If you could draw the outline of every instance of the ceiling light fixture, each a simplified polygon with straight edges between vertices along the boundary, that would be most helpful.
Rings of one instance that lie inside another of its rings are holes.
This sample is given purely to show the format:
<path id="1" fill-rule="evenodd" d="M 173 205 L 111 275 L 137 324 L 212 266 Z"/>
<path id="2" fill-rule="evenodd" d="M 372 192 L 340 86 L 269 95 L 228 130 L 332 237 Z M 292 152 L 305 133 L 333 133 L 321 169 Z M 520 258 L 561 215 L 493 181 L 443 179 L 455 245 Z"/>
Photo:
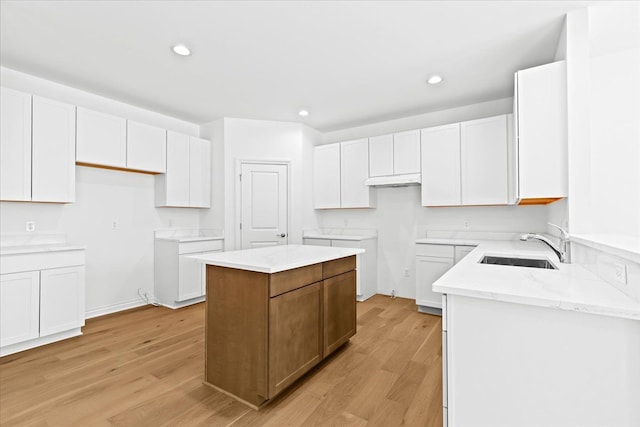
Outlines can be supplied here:
<path id="1" fill-rule="evenodd" d="M 309 116 L 309 112 L 306 110 L 300 110 L 298 114 L 300 115 L 298 116 L 305 117 Z"/>
<path id="2" fill-rule="evenodd" d="M 192 53 L 191 52 L 189 48 L 182 44 L 179 44 L 172 47 L 172 51 L 178 55 L 183 56 L 188 56 Z"/>
<path id="3" fill-rule="evenodd" d="M 441 76 L 437 75 L 432 75 L 427 81 L 429 84 L 434 85 L 439 83 L 443 80 Z"/>

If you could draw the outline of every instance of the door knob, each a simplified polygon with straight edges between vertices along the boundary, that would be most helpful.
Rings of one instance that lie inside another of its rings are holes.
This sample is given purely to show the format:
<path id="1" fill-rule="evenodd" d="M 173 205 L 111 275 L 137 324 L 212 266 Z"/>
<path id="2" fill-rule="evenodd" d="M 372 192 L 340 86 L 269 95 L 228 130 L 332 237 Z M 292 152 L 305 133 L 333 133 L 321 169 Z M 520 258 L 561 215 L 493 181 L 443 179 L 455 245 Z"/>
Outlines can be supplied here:
<path id="1" fill-rule="evenodd" d="M 282 234 L 277 234 L 276 237 L 280 237 L 283 238 L 287 236 L 285 233 L 280 233 Z"/>

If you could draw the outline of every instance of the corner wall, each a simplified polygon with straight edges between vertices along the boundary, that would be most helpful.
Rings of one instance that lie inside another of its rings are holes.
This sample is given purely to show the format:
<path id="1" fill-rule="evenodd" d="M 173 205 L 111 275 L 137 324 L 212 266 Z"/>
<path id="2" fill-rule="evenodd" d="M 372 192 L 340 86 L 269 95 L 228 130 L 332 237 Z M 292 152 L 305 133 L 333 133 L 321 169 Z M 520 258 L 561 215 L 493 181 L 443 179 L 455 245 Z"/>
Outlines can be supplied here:
<path id="1" fill-rule="evenodd" d="M 415 299 L 415 239 L 424 237 L 424 230 L 450 230 L 512 232 L 546 232 L 548 206 L 527 206 L 426 208 L 421 206 L 420 186 L 397 188 L 377 188 L 377 209 L 341 209 L 316 211 L 320 228 L 370 228 L 378 230 L 378 291 L 389 295 L 393 289 L 398 296 Z M 323 142 L 328 143 L 428 127 L 508 113 L 512 112 L 513 98 L 506 98 L 493 101 L 425 114 L 332 132 L 324 134 Z"/>
<path id="2" fill-rule="evenodd" d="M 154 197 L 154 176 L 143 174 L 76 166 L 76 202 L 69 204 L 52 204 L 21 202 L 0 202 L 0 234 L 25 234 L 25 221 L 33 221 L 37 224 L 35 234 L 53 232 L 66 234 L 70 243 L 86 246 L 86 310 L 89 317 L 145 304 L 138 296 L 137 289 L 141 288 L 152 294 L 154 286 L 153 231 L 158 228 L 175 227 L 197 228 L 199 224 L 199 213 L 197 209 L 155 208 Z M 9 69 L 0 67 L 0 78 L 3 86 L 116 115 L 192 135 L 198 136 L 198 126 L 193 124 Z M 113 221 L 117 221 L 117 229 L 112 228 Z"/>

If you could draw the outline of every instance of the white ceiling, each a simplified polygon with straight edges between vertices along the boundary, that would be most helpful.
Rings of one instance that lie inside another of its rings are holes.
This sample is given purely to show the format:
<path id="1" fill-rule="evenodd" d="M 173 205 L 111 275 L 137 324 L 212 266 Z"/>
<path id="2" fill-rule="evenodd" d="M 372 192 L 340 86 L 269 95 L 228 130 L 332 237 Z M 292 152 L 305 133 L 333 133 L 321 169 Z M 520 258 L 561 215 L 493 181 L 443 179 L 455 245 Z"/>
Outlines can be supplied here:
<path id="1" fill-rule="evenodd" d="M 321 132 L 511 96 L 513 88 L 513 74 L 516 70 L 553 61 L 565 13 L 594 2 L 562 1 L 494 2 L 415 1 L 249 2 L 175 1 L 1 1 L 0 24 L 1 65 L 196 123 L 204 123 L 220 117 L 236 117 L 305 122 Z M 171 53 L 170 46 L 179 42 L 189 45 L 194 54 L 186 59 Z M 441 74 L 445 81 L 435 87 L 424 82 L 433 73 Z M 302 108 L 310 110 L 310 117 L 302 118 L 296 114 Z"/>

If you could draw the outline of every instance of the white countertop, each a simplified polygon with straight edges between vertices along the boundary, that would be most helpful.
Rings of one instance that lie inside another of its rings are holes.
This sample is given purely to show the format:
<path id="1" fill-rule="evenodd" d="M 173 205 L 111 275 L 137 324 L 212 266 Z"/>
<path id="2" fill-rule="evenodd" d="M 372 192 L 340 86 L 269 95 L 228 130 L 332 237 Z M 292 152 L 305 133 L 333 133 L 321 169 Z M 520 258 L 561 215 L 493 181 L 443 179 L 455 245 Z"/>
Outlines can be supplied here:
<path id="1" fill-rule="evenodd" d="M 375 235 L 354 235 L 334 234 L 312 233 L 306 233 L 303 238 L 323 239 L 332 240 L 358 241 L 360 241 L 372 239 L 376 239 L 378 237 Z"/>
<path id="2" fill-rule="evenodd" d="M 203 241 L 223 240 L 225 238 L 222 236 L 174 236 L 170 237 L 156 237 L 156 240 L 163 240 L 176 241 L 180 243 Z"/>
<path id="3" fill-rule="evenodd" d="M 4 246 L 0 248 L 0 255 L 4 256 L 9 255 L 36 253 L 53 252 L 64 251 L 85 250 L 84 246 L 61 244 L 34 244 L 30 245 Z"/>
<path id="4" fill-rule="evenodd" d="M 299 245 L 282 245 L 260 248 L 191 256 L 190 257 L 206 264 L 266 273 L 274 273 L 358 254 L 363 253 L 365 249 Z"/>
<path id="5" fill-rule="evenodd" d="M 416 244 L 426 244 L 449 245 L 472 246 L 477 246 L 480 244 L 481 240 L 470 238 L 421 238 L 416 240 Z"/>
<path id="6" fill-rule="evenodd" d="M 477 241 L 477 247 L 433 284 L 434 292 L 567 310 L 640 320 L 640 303 L 630 298 L 578 264 L 561 264 L 552 250 L 540 242 L 534 241 Z M 486 255 L 527 258 L 547 258 L 560 269 L 554 270 L 509 266 L 481 264 L 478 262 Z M 463 244 L 450 242 L 450 245 Z"/>

